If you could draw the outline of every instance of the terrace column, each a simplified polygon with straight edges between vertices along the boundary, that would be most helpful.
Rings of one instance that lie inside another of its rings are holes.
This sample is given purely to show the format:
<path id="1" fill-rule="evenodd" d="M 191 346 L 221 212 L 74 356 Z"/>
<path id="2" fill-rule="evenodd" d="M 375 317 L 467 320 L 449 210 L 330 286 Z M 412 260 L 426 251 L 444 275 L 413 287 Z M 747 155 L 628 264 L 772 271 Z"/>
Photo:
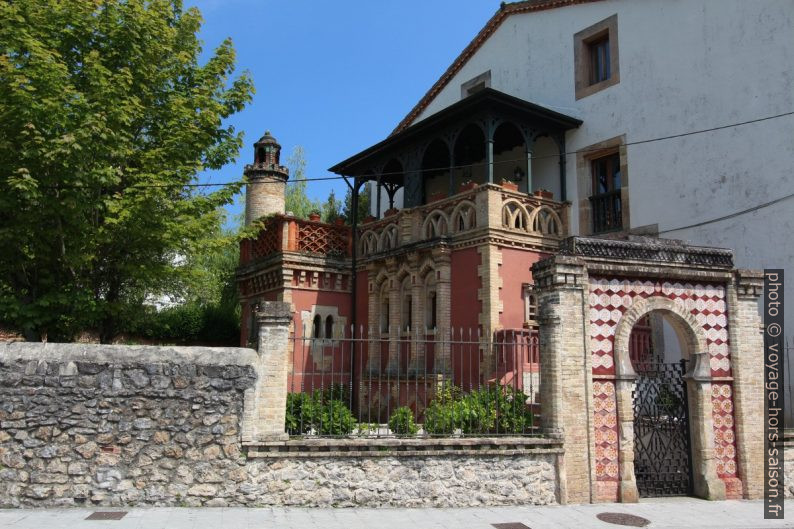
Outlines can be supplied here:
<path id="1" fill-rule="evenodd" d="M 285 430 L 286 403 L 287 399 L 289 366 L 288 349 L 289 343 L 289 326 L 292 320 L 292 311 L 289 303 L 277 301 L 264 301 L 256 313 L 256 321 L 259 327 L 258 334 L 258 346 L 259 362 L 255 367 L 257 375 L 253 398 L 246 398 L 243 425 L 243 441 L 287 440 L 288 436 Z"/>
<path id="2" fill-rule="evenodd" d="M 559 152 L 559 159 L 560 197 L 560 202 L 566 202 L 567 200 L 566 164 L 566 156 L 565 133 L 562 133 L 555 138 Z"/>
<path id="3" fill-rule="evenodd" d="M 539 309 L 540 381 L 540 400 L 542 419 L 542 430 L 545 435 L 563 440 L 564 458 L 560 458 L 558 499 L 560 503 L 574 503 L 593 501 L 594 479 L 592 428 L 592 363 L 585 339 L 585 307 L 587 276 L 583 261 L 577 258 L 557 255 L 533 264 L 532 271 L 538 294 Z"/>
<path id="4" fill-rule="evenodd" d="M 526 194 L 532 194 L 532 165 L 533 149 L 533 145 L 528 142 L 526 145 L 527 170 L 526 175 Z"/>
<path id="5" fill-rule="evenodd" d="M 487 183 L 494 183 L 494 136 L 495 128 L 489 119 L 487 130 L 486 149 Z"/>
<path id="6" fill-rule="evenodd" d="M 380 173 L 377 177 L 377 195 L 376 218 L 381 220 L 381 205 L 382 189 L 381 176 Z"/>
<path id="7" fill-rule="evenodd" d="M 743 495 L 745 499 L 757 499 L 763 496 L 764 421 L 765 413 L 764 390 L 764 347 L 757 302 L 763 291 L 763 275 L 761 271 L 745 270 L 735 270 L 733 281 L 728 287 L 727 296 L 731 368 L 734 379 L 733 392 L 738 470 L 738 475 L 742 477 Z"/>

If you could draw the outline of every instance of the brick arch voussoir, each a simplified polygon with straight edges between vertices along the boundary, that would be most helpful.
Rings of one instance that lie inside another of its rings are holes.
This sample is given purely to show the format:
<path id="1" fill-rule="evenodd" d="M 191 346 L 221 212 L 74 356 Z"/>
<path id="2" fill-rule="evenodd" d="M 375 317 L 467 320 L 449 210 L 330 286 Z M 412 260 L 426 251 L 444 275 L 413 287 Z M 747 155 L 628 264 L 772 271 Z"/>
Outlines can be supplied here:
<path id="1" fill-rule="evenodd" d="M 636 300 L 632 305 L 623 315 L 616 326 L 613 350 L 615 357 L 615 363 L 618 374 L 634 374 L 629 354 L 630 334 L 635 324 L 643 317 L 649 313 L 656 311 L 671 315 L 671 323 L 682 331 L 682 336 L 686 337 L 688 353 L 703 353 L 709 351 L 703 329 L 696 319 L 681 306 L 668 298 L 656 296 Z"/>

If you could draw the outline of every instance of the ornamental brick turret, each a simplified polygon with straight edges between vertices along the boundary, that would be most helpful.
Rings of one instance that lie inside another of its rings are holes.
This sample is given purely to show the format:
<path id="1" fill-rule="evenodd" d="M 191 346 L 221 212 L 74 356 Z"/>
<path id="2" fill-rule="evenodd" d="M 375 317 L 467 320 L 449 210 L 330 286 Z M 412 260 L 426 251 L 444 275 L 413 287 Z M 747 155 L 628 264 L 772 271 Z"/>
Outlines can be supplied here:
<path id="1" fill-rule="evenodd" d="M 254 145 L 255 157 L 254 163 L 245 166 L 244 173 L 248 182 L 246 189 L 245 225 L 247 225 L 263 216 L 285 213 L 285 188 L 289 173 L 287 168 L 279 164 L 281 147 L 268 130 Z"/>

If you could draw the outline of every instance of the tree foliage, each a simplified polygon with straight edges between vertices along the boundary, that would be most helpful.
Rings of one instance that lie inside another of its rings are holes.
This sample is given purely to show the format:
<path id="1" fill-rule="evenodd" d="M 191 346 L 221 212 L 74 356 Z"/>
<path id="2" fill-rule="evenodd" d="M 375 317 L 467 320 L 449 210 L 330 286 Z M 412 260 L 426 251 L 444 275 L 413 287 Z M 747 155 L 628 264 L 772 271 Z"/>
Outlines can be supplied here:
<path id="1" fill-rule="evenodd" d="M 285 210 L 295 216 L 300 218 L 307 219 L 311 213 L 320 211 L 321 207 L 319 203 L 311 200 L 307 194 L 306 167 L 305 150 L 300 146 L 296 146 L 290 155 L 287 160 L 287 165 L 290 171 L 290 178 L 287 184 L 285 194 Z"/>
<path id="2" fill-rule="evenodd" d="M 369 187 L 365 185 L 359 192 L 358 207 L 358 220 L 359 226 L 366 217 L 371 216 L 370 207 L 370 192 Z M 342 215 L 348 225 L 352 225 L 353 221 L 353 196 L 349 187 L 345 197 Z"/>
<path id="3" fill-rule="evenodd" d="M 251 100 L 254 85 L 246 73 L 232 80 L 236 56 L 230 40 L 224 41 L 203 65 L 198 63 L 202 45 L 197 36 L 202 17 L 195 7 L 184 11 L 180 0 L 68 0 L 0 0 L 0 249 L 0 319 L 24 330 L 29 340 L 48 335 L 50 339 L 69 339 L 79 330 L 96 327 L 105 342 L 119 330 L 119 322 L 134 315 L 148 295 L 170 292 L 184 284 L 186 268 L 178 262 L 210 244 L 226 244 L 216 239 L 222 209 L 240 189 L 236 184 L 205 193 L 190 187 L 200 170 L 220 168 L 237 157 L 243 136 L 222 122 Z"/>
<path id="4" fill-rule="evenodd" d="M 291 176 L 285 191 L 285 210 L 298 218 L 308 219 L 310 214 L 319 213 L 323 222 L 332 223 L 342 216 L 343 204 L 337 199 L 332 189 L 326 201 L 313 200 L 307 195 L 306 164 L 305 150 L 300 146 L 296 146 L 287 161 Z"/>

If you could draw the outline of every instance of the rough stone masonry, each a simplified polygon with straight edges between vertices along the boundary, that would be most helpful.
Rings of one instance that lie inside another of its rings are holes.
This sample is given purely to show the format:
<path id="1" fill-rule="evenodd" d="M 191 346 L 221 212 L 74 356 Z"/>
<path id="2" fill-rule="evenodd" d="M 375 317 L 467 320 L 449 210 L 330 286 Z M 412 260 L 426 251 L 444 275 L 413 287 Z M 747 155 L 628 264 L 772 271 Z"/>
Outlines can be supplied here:
<path id="1" fill-rule="evenodd" d="M 16 343 L 0 345 L 0 508 L 21 507 L 150 505 L 155 506 L 256 506 L 279 505 L 328 506 L 444 506 L 555 503 L 557 474 L 555 450 L 546 449 L 476 453 L 394 453 L 382 446 L 347 454 L 321 454 L 307 445 L 285 441 L 286 451 L 257 454 L 256 445 L 246 446 L 241 442 L 247 398 L 252 401 L 261 359 L 255 350 L 238 348 L 158 347 Z"/>

